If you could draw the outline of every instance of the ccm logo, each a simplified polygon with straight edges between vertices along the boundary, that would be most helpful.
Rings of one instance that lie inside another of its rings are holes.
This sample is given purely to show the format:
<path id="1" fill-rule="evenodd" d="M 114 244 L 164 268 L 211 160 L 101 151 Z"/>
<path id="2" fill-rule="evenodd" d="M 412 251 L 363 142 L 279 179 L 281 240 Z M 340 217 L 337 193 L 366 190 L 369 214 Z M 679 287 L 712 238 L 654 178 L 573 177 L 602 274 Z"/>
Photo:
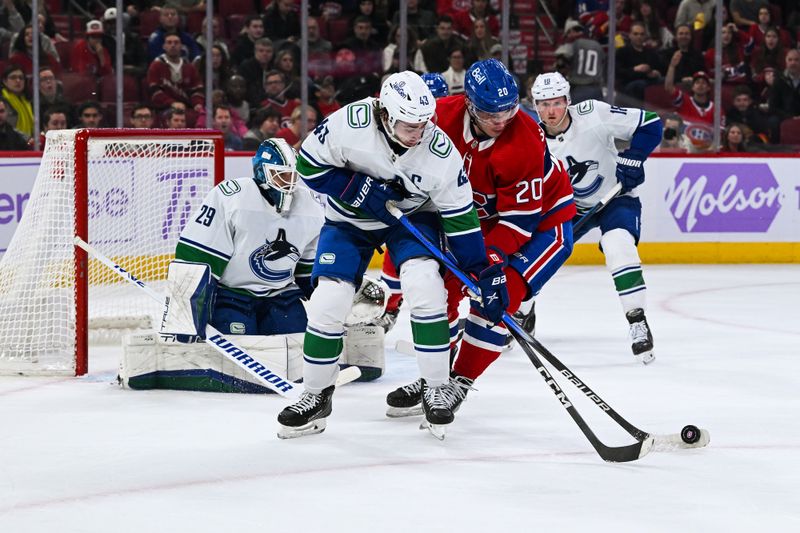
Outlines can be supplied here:
<path id="1" fill-rule="evenodd" d="M 506 283 L 506 277 L 504 274 L 503 276 L 493 279 L 492 284 L 492 286 L 495 286 Z"/>

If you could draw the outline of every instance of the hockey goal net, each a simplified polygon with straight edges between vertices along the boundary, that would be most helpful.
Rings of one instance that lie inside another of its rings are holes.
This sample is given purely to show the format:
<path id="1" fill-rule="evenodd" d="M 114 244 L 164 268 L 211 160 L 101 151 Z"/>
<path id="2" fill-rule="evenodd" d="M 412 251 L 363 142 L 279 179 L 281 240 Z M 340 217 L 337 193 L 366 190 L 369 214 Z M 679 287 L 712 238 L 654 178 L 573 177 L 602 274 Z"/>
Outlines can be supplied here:
<path id="1" fill-rule="evenodd" d="M 48 132 L 43 157 L 31 195 L 13 238 L 0 262 L 0 374 L 81 375 L 87 373 L 89 329 L 106 332 L 152 328 L 161 312 L 160 306 L 73 244 L 75 234 L 138 278 L 158 289 L 173 256 L 180 230 L 208 191 L 224 177 L 223 142 L 220 133 L 204 130 L 103 130 L 68 130 Z"/>

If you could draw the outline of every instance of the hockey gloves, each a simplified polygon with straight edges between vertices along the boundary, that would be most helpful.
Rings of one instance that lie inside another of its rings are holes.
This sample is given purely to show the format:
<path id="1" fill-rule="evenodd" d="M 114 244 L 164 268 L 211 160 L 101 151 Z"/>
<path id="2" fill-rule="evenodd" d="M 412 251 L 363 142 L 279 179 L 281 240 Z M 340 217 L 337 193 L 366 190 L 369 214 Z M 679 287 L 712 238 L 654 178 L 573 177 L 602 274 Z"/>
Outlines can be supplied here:
<path id="1" fill-rule="evenodd" d="M 481 292 L 481 297 L 480 308 L 485 318 L 494 324 L 501 322 L 510 300 L 506 284 L 506 276 L 503 271 L 503 269 L 507 262 L 504 254 L 498 250 L 492 249 L 488 254 L 491 264 L 480 273 L 478 279 L 477 284 Z M 478 304 L 473 299 L 473 305 Z"/>
<path id="2" fill-rule="evenodd" d="M 399 223 L 398 219 L 389 213 L 386 207 L 386 202 L 391 200 L 396 202 L 405 199 L 402 185 L 398 182 L 390 182 L 356 172 L 340 195 L 340 199 L 345 203 L 390 226 Z"/>
<path id="3" fill-rule="evenodd" d="M 646 155 L 636 150 L 628 149 L 623 152 L 619 153 L 617 158 L 616 177 L 621 184 L 623 193 L 630 191 L 643 183 L 645 178 L 644 169 L 644 162 Z"/>

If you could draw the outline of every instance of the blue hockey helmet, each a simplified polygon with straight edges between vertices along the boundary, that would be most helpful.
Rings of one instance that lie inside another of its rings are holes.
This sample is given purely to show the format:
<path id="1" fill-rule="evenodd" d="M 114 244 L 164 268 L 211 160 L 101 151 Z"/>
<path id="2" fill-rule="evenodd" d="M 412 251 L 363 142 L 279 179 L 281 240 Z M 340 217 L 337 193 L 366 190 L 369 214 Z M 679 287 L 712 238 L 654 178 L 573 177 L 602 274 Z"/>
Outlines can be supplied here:
<path id="1" fill-rule="evenodd" d="M 510 120 L 517 112 L 519 105 L 519 91 L 515 80 L 504 64 L 493 58 L 476 62 L 468 69 L 465 79 L 465 86 L 468 108 L 471 116 L 480 123 L 490 121 L 497 122 Z"/>
<path id="2" fill-rule="evenodd" d="M 271 138 L 262 142 L 258 148 L 252 160 L 254 179 L 262 190 L 267 201 L 277 209 L 278 213 L 288 212 L 291 204 L 292 195 L 297 183 L 296 162 L 296 152 L 284 138 Z"/>
<path id="3" fill-rule="evenodd" d="M 438 73 L 423 73 L 421 76 L 435 98 L 441 98 L 449 95 L 449 88 L 442 74 Z"/>

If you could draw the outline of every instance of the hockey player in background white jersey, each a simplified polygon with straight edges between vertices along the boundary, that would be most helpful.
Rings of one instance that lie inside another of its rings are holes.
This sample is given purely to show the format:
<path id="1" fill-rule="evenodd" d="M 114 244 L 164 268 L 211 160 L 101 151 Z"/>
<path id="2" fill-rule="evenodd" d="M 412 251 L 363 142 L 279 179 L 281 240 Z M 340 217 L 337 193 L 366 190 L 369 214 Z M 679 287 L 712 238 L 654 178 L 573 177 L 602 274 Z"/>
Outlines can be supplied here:
<path id="1" fill-rule="evenodd" d="M 594 227 L 599 227 L 601 232 L 600 245 L 630 326 L 633 353 L 636 359 L 646 364 L 653 360 L 653 338 L 645 316 L 646 300 L 646 287 L 637 248 L 640 235 L 641 203 L 635 189 L 644 182 L 644 161 L 660 142 L 662 135 L 661 122 L 657 114 L 640 109 L 611 106 L 599 100 L 589 100 L 570 106 L 570 84 L 558 73 L 546 73 L 538 76 L 530 90 L 545 131 L 549 150 L 566 164 L 574 191 L 574 200 L 578 208 L 578 214 L 574 222 L 595 205 L 619 182 L 623 192 L 595 214 L 574 236 L 575 242 Z M 615 140 L 630 142 L 629 148 L 619 153 L 615 145 Z"/>
<path id="2" fill-rule="evenodd" d="M 390 75 L 382 85 L 379 99 L 369 97 L 350 104 L 323 120 L 301 145 L 297 166 L 299 174 L 311 189 L 327 196 L 326 221 L 320 236 L 312 277 L 316 287 L 308 307 L 308 323 L 304 343 L 304 392 L 299 401 L 283 410 L 278 417 L 281 439 L 322 432 L 330 415 L 346 314 L 375 248 L 384 244 L 397 267 L 411 315 L 413 338 L 423 384 L 423 408 L 428 426 L 435 435 L 442 439 L 445 425 L 453 421 L 454 386 L 449 379 L 449 329 L 446 311 L 446 294 L 438 261 L 386 208 L 386 202 L 392 200 L 431 241 L 438 243 L 441 232 L 463 271 L 475 275 L 480 287 L 485 317 L 497 324 L 509 302 L 501 263 L 489 265 L 476 211 L 473 206 L 472 191 L 459 154 L 446 134 L 431 122 L 437 106 L 429 88 L 417 74 L 407 71 Z"/>

